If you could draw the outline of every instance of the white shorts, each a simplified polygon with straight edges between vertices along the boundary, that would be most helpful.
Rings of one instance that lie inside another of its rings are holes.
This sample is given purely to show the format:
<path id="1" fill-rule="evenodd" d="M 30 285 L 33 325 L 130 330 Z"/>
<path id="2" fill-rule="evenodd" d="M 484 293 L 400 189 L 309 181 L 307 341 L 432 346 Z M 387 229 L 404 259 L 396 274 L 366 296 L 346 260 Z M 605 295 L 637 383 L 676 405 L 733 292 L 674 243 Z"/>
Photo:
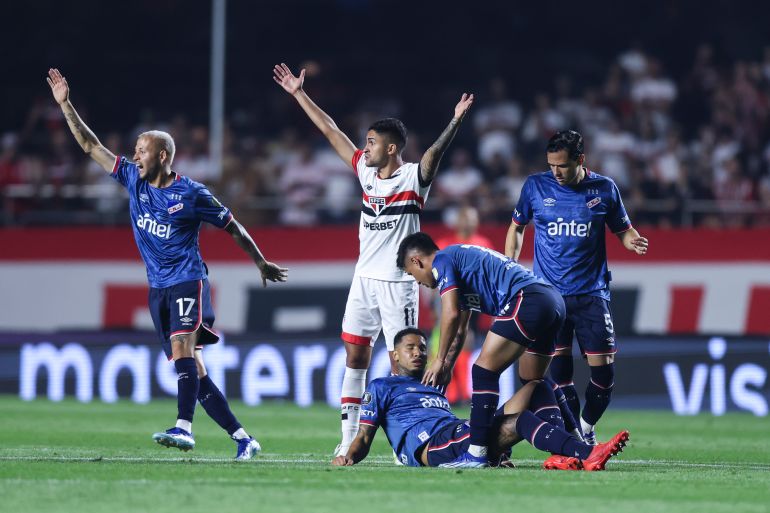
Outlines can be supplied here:
<path id="1" fill-rule="evenodd" d="M 377 280 L 358 276 L 354 276 L 347 301 L 342 324 L 342 340 L 353 344 L 373 346 L 382 329 L 387 348 L 391 352 L 394 347 L 394 336 L 404 328 L 417 326 L 418 318 L 418 284 L 414 280 L 399 282 Z"/>

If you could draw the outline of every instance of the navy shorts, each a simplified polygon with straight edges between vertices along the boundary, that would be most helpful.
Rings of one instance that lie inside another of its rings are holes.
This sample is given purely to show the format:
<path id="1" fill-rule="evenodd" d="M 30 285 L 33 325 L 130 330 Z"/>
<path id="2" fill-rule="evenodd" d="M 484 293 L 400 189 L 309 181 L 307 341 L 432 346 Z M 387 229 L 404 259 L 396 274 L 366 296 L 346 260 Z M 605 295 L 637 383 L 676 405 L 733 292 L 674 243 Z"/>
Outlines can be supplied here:
<path id="1" fill-rule="evenodd" d="M 427 443 L 427 451 L 428 465 L 431 467 L 436 467 L 442 463 L 451 462 L 468 449 L 470 442 L 470 422 L 466 420 L 458 420 L 443 428 L 437 433 L 431 437 Z M 420 456 L 418 453 L 415 458 L 420 462 Z"/>
<path id="2" fill-rule="evenodd" d="M 164 288 L 150 288 L 149 295 L 149 307 L 155 328 L 166 355 L 170 360 L 172 355 L 170 339 L 174 336 L 193 333 L 200 329 L 198 343 L 202 345 L 218 343 L 219 338 L 212 329 L 215 318 L 210 296 L 210 287 L 207 279 L 180 283 Z"/>
<path id="3" fill-rule="evenodd" d="M 582 355 L 603 355 L 614 354 L 616 350 L 614 327 L 608 301 L 600 297 L 588 295 L 578 295 L 576 296 L 565 296 L 564 300 L 566 305 L 567 317 L 562 328 L 557 337 L 556 344 L 556 350 L 572 349 L 573 338 L 577 339 Z"/>
<path id="4" fill-rule="evenodd" d="M 561 328 L 566 316 L 565 305 L 561 295 L 552 286 L 539 283 L 535 283 L 521 289 L 509 303 L 511 314 L 506 316 L 497 317 L 489 330 L 494 333 L 526 347 L 529 353 L 551 356 L 554 354 L 556 337 Z"/>

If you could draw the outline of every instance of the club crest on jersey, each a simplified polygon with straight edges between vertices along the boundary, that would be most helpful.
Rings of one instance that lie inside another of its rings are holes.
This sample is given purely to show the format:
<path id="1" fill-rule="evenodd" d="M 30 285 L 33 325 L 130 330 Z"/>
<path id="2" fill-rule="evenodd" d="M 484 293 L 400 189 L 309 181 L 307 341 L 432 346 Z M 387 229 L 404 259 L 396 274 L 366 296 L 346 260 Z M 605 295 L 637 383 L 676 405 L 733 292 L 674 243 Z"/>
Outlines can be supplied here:
<path id="1" fill-rule="evenodd" d="M 543 201 L 543 205 L 546 207 L 551 207 L 555 206 L 556 202 L 556 198 L 552 198 L 548 197 L 550 198 L 545 198 Z"/>
<path id="2" fill-rule="evenodd" d="M 143 202 L 149 202 L 149 195 L 145 193 L 140 193 L 139 196 L 140 201 Z"/>
<path id="3" fill-rule="evenodd" d="M 169 201 L 167 204 L 168 207 L 167 210 L 169 214 L 173 214 L 178 211 L 184 208 L 184 204 L 180 202 L 176 203 L 172 202 L 174 201 Z"/>
<path id="4" fill-rule="evenodd" d="M 379 215 L 380 211 L 385 207 L 386 203 L 386 199 L 383 197 L 368 197 L 368 201 L 370 205 L 374 211 L 376 215 Z"/>
<path id="5" fill-rule="evenodd" d="M 586 203 L 586 204 L 589 209 L 601 203 L 601 198 L 599 197 L 595 197 Z"/>

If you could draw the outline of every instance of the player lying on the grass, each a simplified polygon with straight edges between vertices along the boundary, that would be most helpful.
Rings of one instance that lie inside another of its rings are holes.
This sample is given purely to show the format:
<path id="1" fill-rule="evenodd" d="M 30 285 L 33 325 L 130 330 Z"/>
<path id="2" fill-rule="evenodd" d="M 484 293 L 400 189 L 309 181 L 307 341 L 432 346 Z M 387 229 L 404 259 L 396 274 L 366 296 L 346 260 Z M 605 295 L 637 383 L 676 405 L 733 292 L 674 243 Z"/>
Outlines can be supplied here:
<path id="1" fill-rule="evenodd" d="M 68 126 L 82 149 L 128 190 L 130 213 L 136 244 L 145 263 L 150 286 L 149 303 L 154 324 L 167 357 L 173 360 L 178 376 L 178 413 L 176 426 L 164 432 L 154 434 L 153 439 L 159 444 L 184 450 L 193 449 L 192 421 L 197 399 L 213 420 L 229 433 L 238 445 L 236 460 L 248 460 L 261 449 L 257 441 L 246 432 L 233 414 L 225 397 L 207 374 L 202 355 L 202 345 L 216 343 L 219 336 L 212 330 L 214 319 L 206 268 L 199 251 L 198 234 L 201 223 L 205 221 L 228 231 L 236 242 L 256 263 L 263 281 L 286 281 L 287 269 L 281 268 L 265 259 L 248 233 L 235 219 L 229 209 L 220 204 L 205 186 L 171 170 L 175 149 L 174 140 L 166 132 L 152 131 L 139 135 L 132 161 L 125 157 L 118 157 L 103 145 L 78 115 L 70 101 L 67 80 L 55 69 L 49 69 L 48 81 L 55 99 L 64 113 Z"/>
<path id="2" fill-rule="evenodd" d="M 398 375 L 373 380 L 367 388 L 362 401 L 360 428 L 346 456 L 338 456 L 332 461 L 332 465 L 347 466 L 360 462 L 367 456 L 378 427 L 382 426 L 393 449 L 404 465 L 445 467 L 467 451 L 470 441 L 469 421 L 456 418 L 446 398 L 437 388 L 422 383 L 427 361 L 427 348 L 424 334 L 417 328 L 407 328 L 397 334 L 394 343 L 394 359 L 398 368 Z M 577 470 L 582 469 L 592 471 L 603 470 L 607 461 L 614 455 L 621 451 L 629 437 L 628 431 L 621 431 L 607 442 L 592 447 L 566 433 L 552 388 L 543 381 L 531 381 L 525 385 L 496 412 L 487 443 L 489 461 L 496 464 L 506 460 L 512 446 L 523 439 L 538 449 L 553 453 L 542 465 L 547 469 Z"/>

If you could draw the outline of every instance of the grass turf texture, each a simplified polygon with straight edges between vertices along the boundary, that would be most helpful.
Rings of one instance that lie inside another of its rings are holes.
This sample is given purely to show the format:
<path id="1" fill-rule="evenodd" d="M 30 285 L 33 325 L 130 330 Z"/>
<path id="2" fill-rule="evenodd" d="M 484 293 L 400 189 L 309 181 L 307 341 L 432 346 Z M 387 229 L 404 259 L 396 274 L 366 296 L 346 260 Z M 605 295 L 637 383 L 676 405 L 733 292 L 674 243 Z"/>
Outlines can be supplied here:
<path id="1" fill-rule="evenodd" d="M 34 401 L 25 403 L 13 397 L 0 395 L 0 495 L 4 511 L 38 511 L 117 512 L 130 511 L 222 513 L 240 511 L 300 512 L 353 511 L 453 511 L 470 512 L 500 510 L 534 511 L 649 512 L 770 512 L 770 420 L 742 414 L 729 414 L 723 417 L 677 417 L 669 413 L 609 410 L 599 429 L 602 440 L 622 428 L 629 428 L 632 440 L 624 452 L 611 460 L 605 473 L 542 471 L 539 465 L 547 455 L 522 442 L 514 448 L 515 470 L 495 469 L 464 470 L 418 469 L 395 466 L 383 432 L 379 431 L 368 459 L 353 468 L 329 467 L 330 454 L 338 440 L 338 413 L 324 405 L 305 409 L 275 403 L 252 408 L 234 402 L 233 407 L 245 427 L 257 436 L 265 451 L 253 462 L 234 463 L 235 445 L 198 407 L 195 424 L 196 450 L 186 453 L 153 444 L 151 434 L 172 426 L 176 403 L 165 399 L 148 405 Z"/>

